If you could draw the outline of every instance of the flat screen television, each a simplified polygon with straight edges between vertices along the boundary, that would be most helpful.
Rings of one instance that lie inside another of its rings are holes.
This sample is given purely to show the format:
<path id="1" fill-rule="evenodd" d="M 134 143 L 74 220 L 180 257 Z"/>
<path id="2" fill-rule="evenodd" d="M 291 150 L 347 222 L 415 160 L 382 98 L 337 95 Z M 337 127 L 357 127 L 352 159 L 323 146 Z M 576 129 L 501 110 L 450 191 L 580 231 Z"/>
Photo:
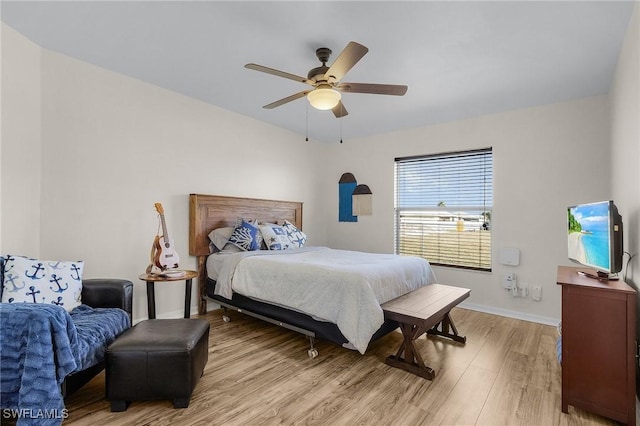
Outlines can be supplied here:
<path id="1" fill-rule="evenodd" d="M 622 219 L 613 201 L 605 201 L 578 205 L 568 208 L 568 258 L 574 262 L 595 269 L 599 277 L 611 278 L 622 269 L 623 247 L 623 228 Z"/>

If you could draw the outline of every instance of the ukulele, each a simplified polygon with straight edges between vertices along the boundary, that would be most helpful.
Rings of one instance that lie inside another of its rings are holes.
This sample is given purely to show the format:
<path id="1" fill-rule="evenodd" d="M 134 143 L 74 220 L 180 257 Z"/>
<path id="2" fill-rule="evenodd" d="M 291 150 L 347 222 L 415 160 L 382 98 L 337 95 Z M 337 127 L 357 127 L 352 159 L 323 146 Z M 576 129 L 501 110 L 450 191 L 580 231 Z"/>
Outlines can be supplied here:
<path id="1" fill-rule="evenodd" d="M 161 219 L 161 221 L 163 236 L 155 236 L 152 252 L 152 266 L 155 266 L 163 271 L 169 268 L 178 268 L 179 259 L 178 255 L 174 248 L 173 240 L 169 238 L 164 215 L 164 210 L 161 203 L 155 203 L 154 206 Z"/>

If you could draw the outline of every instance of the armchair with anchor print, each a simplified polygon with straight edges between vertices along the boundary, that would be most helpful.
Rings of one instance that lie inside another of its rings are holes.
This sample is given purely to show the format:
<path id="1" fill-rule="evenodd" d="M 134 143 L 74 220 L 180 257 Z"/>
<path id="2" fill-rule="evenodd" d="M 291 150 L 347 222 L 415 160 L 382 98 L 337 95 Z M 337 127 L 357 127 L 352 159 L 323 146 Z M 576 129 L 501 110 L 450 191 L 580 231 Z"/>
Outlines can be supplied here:
<path id="1" fill-rule="evenodd" d="M 24 410 L 63 410 L 65 398 L 88 382 L 104 368 L 104 353 L 107 347 L 117 336 L 130 327 L 132 318 L 133 282 L 121 279 L 82 279 L 83 261 L 66 262 L 42 260 L 13 255 L 2 255 L 0 259 L 0 290 L 1 294 L 0 313 L 0 408 L 17 410 L 17 412 L 34 412 Z M 26 419 L 18 419 L 18 424 L 35 424 Z M 62 419 L 53 419 L 52 424 L 59 424 Z M 34 400 L 34 395 L 39 395 L 38 400 Z"/>

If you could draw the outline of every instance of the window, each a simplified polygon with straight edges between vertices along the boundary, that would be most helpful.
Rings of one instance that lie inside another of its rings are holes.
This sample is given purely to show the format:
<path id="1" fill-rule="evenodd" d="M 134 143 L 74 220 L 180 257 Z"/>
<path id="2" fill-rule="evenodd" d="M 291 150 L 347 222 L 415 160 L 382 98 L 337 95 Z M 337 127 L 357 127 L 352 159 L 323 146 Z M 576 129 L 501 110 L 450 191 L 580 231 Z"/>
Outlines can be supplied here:
<path id="1" fill-rule="evenodd" d="M 428 260 L 430 264 L 491 271 L 491 222 L 492 200 L 492 148 L 478 150 L 395 159 L 395 238 L 396 254 L 417 255 Z"/>

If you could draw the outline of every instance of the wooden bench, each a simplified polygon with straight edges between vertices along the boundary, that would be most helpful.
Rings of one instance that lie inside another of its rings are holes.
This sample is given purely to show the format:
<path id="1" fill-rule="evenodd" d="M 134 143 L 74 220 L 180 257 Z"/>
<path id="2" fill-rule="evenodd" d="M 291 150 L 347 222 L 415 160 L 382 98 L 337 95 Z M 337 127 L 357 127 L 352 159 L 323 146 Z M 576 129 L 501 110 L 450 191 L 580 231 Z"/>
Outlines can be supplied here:
<path id="1" fill-rule="evenodd" d="M 394 320 L 398 322 L 403 335 L 403 341 L 395 356 L 391 355 L 385 360 L 386 364 L 403 369 L 427 379 L 432 380 L 435 376 L 435 371 L 426 365 L 415 345 L 414 341 L 425 333 L 446 337 L 461 343 L 466 343 L 466 337 L 459 334 L 449 314 L 451 309 L 470 296 L 470 290 L 468 289 L 437 284 L 431 284 L 380 305 L 386 319 Z"/>

